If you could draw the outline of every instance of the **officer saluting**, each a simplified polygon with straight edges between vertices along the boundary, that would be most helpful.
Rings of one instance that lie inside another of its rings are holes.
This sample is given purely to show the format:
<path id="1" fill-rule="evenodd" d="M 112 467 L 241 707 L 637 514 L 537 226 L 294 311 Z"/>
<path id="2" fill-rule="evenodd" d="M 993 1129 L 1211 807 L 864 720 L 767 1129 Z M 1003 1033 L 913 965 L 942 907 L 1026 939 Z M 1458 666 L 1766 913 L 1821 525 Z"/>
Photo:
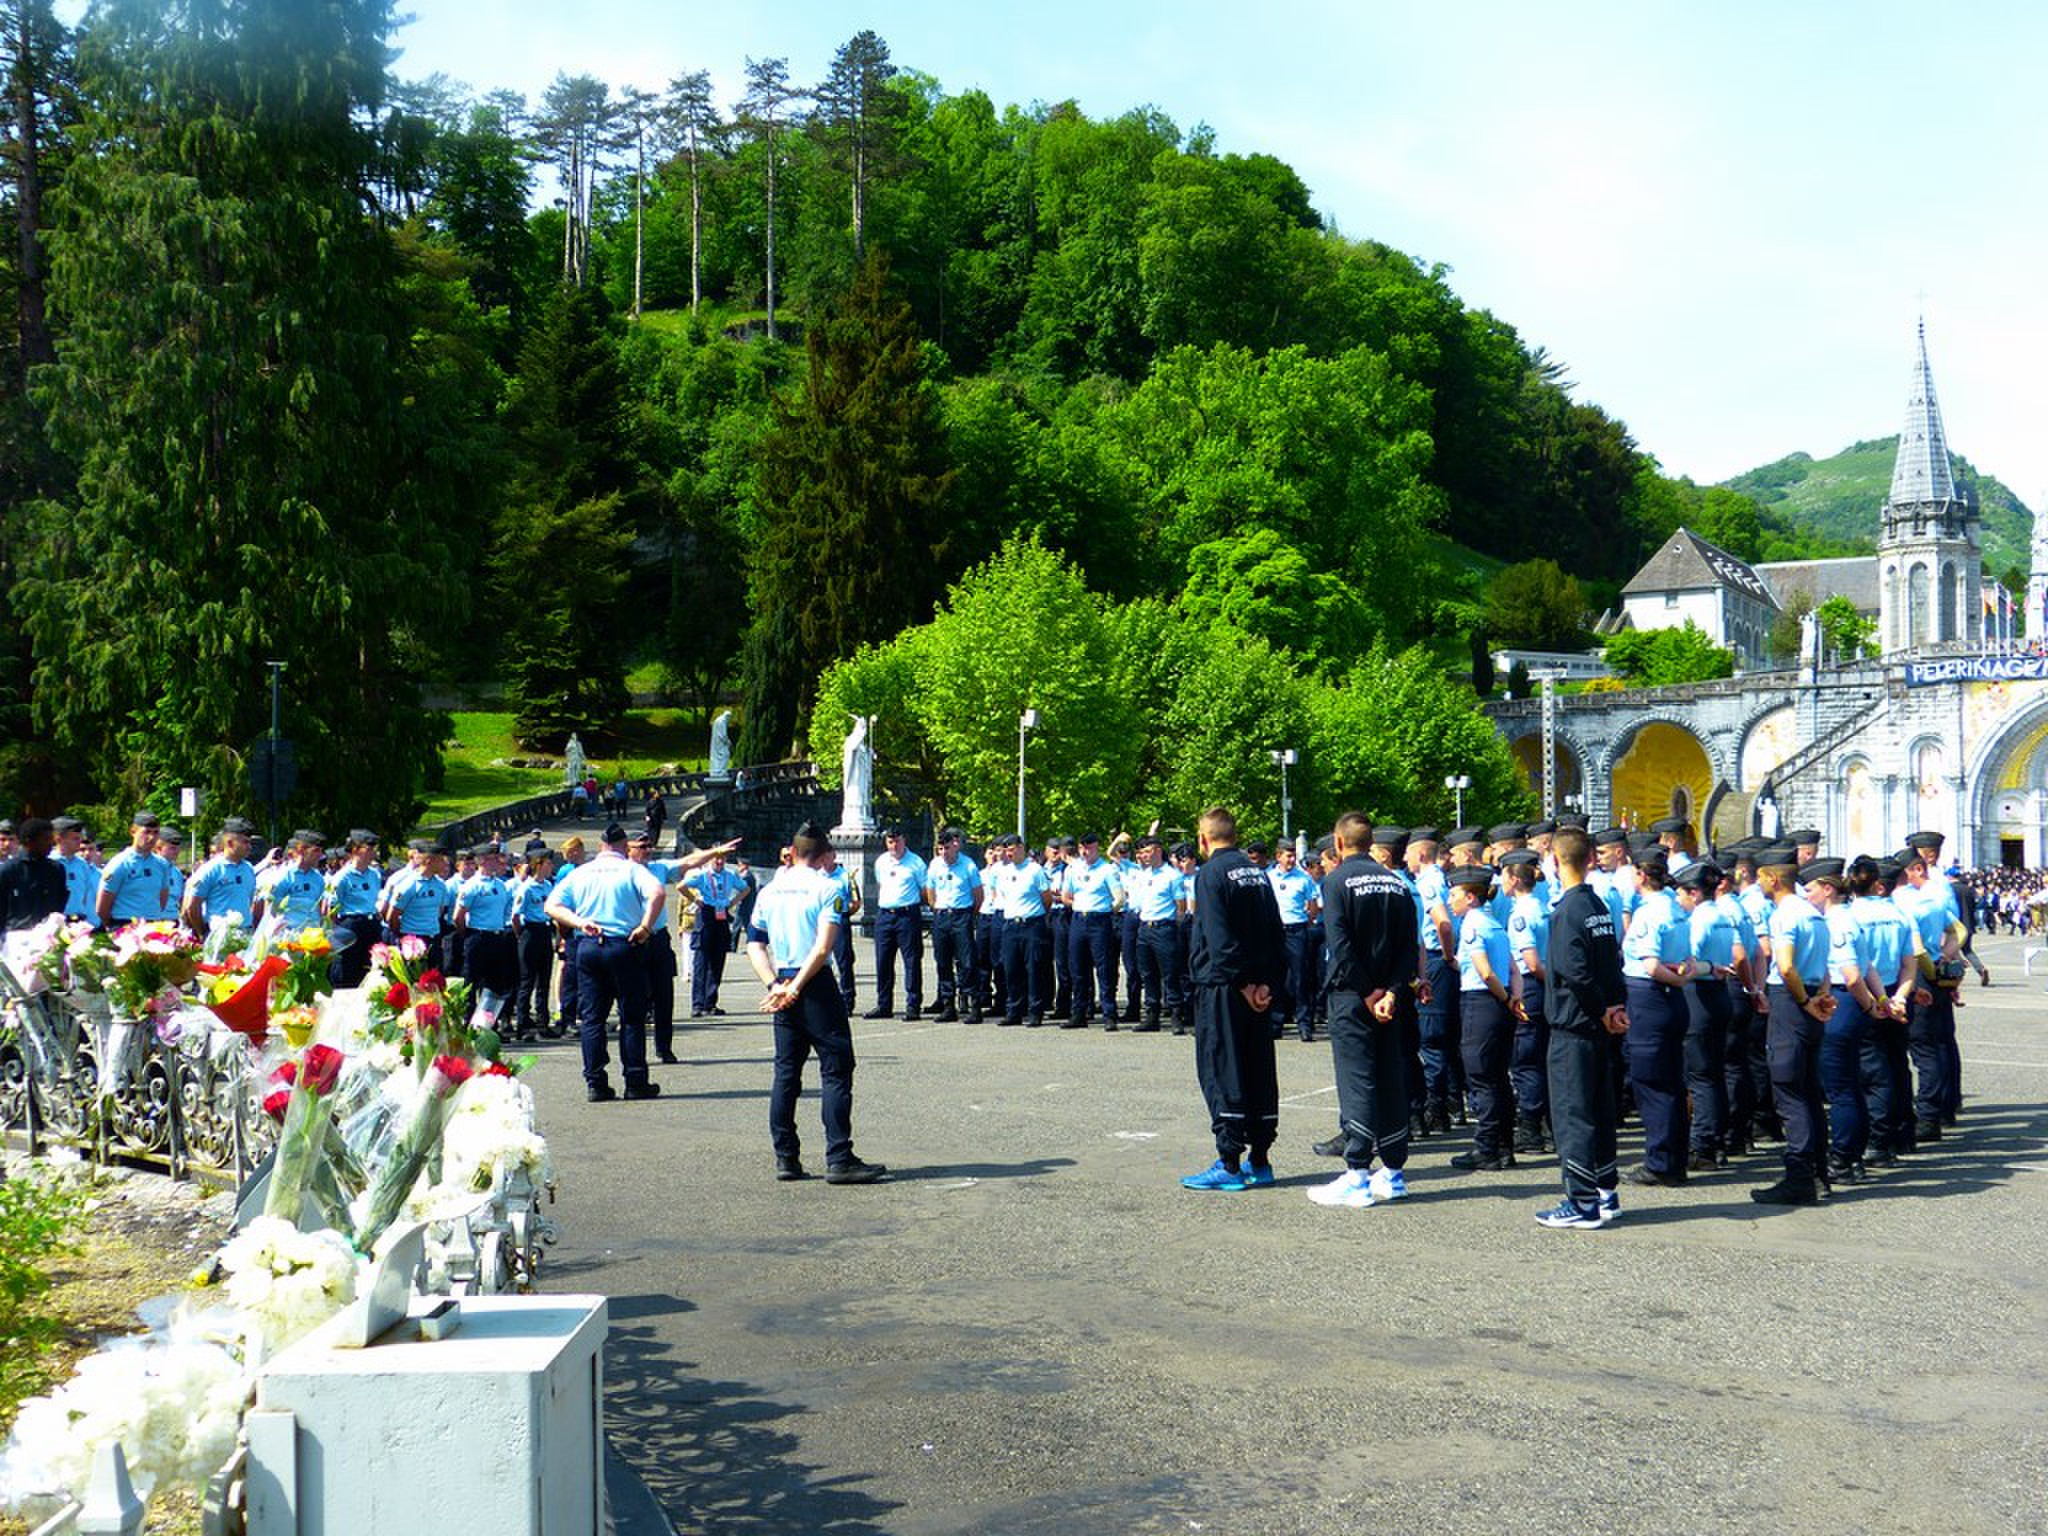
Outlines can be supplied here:
<path id="1" fill-rule="evenodd" d="M 1197 1072 L 1210 1114 L 1218 1156 L 1209 1168 L 1182 1179 L 1183 1186 L 1199 1190 L 1238 1191 L 1274 1183 L 1269 1154 L 1278 1126 L 1278 1089 L 1272 1034 L 1266 1018 L 1285 964 L 1279 908 L 1264 872 L 1236 848 L 1237 827 L 1233 813 L 1218 806 L 1202 814 L 1197 841 L 1205 860 L 1196 881 L 1189 968 L 1194 1000 Z"/>
<path id="2" fill-rule="evenodd" d="M 1329 1019 L 1347 1172 L 1308 1193 L 1320 1205 L 1363 1208 L 1407 1195 L 1403 1174 L 1411 1129 L 1403 998 L 1419 980 L 1420 940 L 1418 912 L 1411 888 L 1393 869 L 1366 856 L 1372 830 L 1363 814 L 1348 811 L 1335 825 L 1335 851 L 1341 861 L 1324 878 L 1320 894 L 1328 956 Z"/>

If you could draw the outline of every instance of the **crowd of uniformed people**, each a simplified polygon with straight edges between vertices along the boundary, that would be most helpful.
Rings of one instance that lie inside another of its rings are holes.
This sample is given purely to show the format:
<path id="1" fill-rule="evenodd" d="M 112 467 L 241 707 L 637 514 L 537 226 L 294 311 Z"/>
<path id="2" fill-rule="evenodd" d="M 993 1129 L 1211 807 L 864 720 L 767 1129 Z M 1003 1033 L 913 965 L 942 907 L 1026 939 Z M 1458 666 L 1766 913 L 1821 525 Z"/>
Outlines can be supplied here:
<path id="1" fill-rule="evenodd" d="M 1581 818 L 1451 829 L 1376 826 L 1353 814 L 1316 845 L 1238 846 L 1233 818 L 1207 811 L 1195 841 L 1166 844 L 1157 836 L 993 837 L 976 861 L 957 828 L 941 828 L 928 861 L 890 827 L 872 866 L 875 1002 L 864 1018 L 892 1017 L 900 976 L 906 1020 L 925 1018 L 925 950 L 933 962 L 931 1019 L 1014 1027 L 1192 1032 L 1218 1159 L 1184 1184 L 1229 1191 L 1269 1183 L 1278 1109 L 1273 1041 L 1329 1037 L 1337 1079 L 1340 1127 L 1316 1151 L 1345 1159 L 1346 1172 L 1310 1193 L 1320 1204 L 1358 1208 L 1401 1198 L 1411 1145 L 1469 1130 L 1452 1168 L 1482 1174 L 1555 1150 L 1566 1190 L 1546 1225 L 1600 1227 L 1619 1214 L 1619 1184 L 1670 1185 L 1782 1142 L 1783 1175 L 1756 1198 L 1798 1205 L 1940 1138 L 1962 1103 L 1955 1022 L 1971 927 L 1930 832 L 1887 857 L 1821 858 L 1818 832 L 1748 839 L 1701 858 L 1685 821 L 1587 831 Z M 334 980 L 360 982 L 376 940 L 418 937 L 429 967 L 469 979 L 478 1007 L 512 1037 L 578 1033 L 589 1098 L 612 1100 L 608 1023 L 615 1010 L 625 1098 L 656 1097 L 647 1055 L 673 1063 L 677 962 L 664 912 L 671 886 L 689 892 L 692 1017 L 718 1016 L 725 957 L 746 940 L 778 1028 L 771 1124 L 779 1177 L 803 1177 L 793 1116 L 803 1065 L 817 1054 L 825 1082 L 828 1179 L 869 1183 L 882 1169 L 852 1156 L 852 931 L 862 896 L 823 835 L 803 828 L 766 885 L 725 846 L 659 858 L 651 831 L 609 825 L 596 847 L 411 844 L 404 863 L 386 868 L 374 833 L 354 830 L 337 849 L 309 828 L 260 855 L 249 823 L 230 818 L 189 880 L 177 867 L 174 829 L 138 813 L 120 852 L 98 863 L 76 818 L 11 825 L 0 873 L 0 928 L 27 926 L 57 910 L 95 925 L 173 919 L 202 935 L 219 921 L 347 929 Z M 1621 1172 L 1616 1127 L 1631 1112 L 1641 1122 L 1642 1162 Z"/>

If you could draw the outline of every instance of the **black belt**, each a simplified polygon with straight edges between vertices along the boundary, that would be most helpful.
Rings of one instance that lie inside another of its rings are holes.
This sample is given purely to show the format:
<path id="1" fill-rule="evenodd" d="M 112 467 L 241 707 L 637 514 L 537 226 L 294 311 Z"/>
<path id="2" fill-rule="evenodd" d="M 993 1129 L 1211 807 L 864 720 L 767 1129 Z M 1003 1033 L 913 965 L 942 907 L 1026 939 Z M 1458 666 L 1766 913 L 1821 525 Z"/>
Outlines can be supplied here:
<path id="1" fill-rule="evenodd" d="M 1177 920 L 1173 918 L 1153 920 L 1140 919 L 1141 926 L 1153 928 L 1173 925 Z"/>

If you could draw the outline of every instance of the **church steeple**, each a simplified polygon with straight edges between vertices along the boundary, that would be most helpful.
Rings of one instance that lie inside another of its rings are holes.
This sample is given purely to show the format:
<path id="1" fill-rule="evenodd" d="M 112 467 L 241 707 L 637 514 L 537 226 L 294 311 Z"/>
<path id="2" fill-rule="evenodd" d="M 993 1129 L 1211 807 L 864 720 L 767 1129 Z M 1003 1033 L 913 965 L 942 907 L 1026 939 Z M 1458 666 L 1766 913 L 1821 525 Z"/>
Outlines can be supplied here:
<path id="1" fill-rule="evenodd" d="M 1881 512 L 1879 543 L 1881 645 L 1888 654 L 1927 646 L 1981 643 L 1985 635 L 1981 604 L 1982 582 L 1978 509 L 1971 491 L 1955 479 L 1928 359 L 1923 318 L 1920 323 L 1906 415 L 1897 450 L 1890 494 Z"/>
<path id="2" fill-rule="evenodd" d="M 1909 400 L 1895 460 L 1889 503 L 1895 507 L 1942 504 L 1954 500 L 1956 492 L 1943 425 L 1927 355 L 1924 318 L 1918 327 L 1918 351 L 1909 392 Z"/>

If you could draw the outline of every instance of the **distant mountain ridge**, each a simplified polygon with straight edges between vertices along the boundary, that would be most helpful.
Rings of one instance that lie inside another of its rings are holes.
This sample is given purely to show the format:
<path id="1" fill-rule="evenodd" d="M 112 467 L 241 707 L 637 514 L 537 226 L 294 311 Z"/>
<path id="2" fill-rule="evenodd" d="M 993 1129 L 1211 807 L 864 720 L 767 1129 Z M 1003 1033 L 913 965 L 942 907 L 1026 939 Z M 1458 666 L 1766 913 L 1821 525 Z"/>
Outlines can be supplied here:
<path id="1" fill-rule="evenodd" d="M 1753 497 L 1756 501 L 1827 537 L 1850 541 L 1874 552 L 1880 511 L 1889 492 L 1899 438 L 1895 436 L 1859 442 L 1823 460 L 1800 451 L 1725 481 L 1725 487 Z M 2015 566 L 2024 576 L 2029 560 L 2033 513 L 2005 484 L 1951 453 L 1956 479 L 1974 490 L 1981 510 L 1984 566 L 1991 577 L 2002 578 Z"/>

